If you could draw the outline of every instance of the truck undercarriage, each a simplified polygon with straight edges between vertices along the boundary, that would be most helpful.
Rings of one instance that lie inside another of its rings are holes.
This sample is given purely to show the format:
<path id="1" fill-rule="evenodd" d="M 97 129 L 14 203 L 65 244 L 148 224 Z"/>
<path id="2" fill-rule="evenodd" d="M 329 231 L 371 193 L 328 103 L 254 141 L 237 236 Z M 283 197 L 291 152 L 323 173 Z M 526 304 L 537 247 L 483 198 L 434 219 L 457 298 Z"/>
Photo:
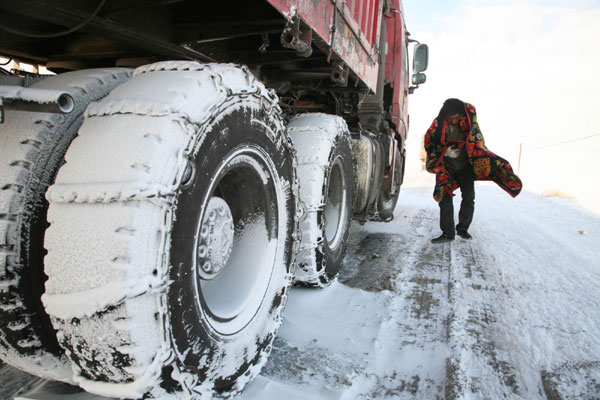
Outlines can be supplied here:
<path id="1" fill-rule="evenodd" d="M 289 21 L 270 4 L 264 1 L 244 1 L 197 2 L 178 0 L 156 1 L 135 1 L 113 2 L 99 1 L 63 1 L 57 2 L 33 1 L 15 6 L 14 2 L 0 1 L 1 16 L 0 53 L 27 62 L 46 65 L 53 72 L 100 67 L 135 67 L 159 61 L 175 59 L 189 59 L 203 62 L 234 63 L 246 65 L 261 81 L 283 93 L 303 91 L 328 97 L 328 101 L 315 101 L 311 104 L 303 103 L 296 106 L 303 111 L 317 109 L 334 113 L 337 108 L 343 111 L 344 104 L 336 104 L 336 100 L 351 92 L 365 91 L 368 87 L 351 71 L 345 71 L 338 56 L 330 53 L 327 45 L 317 34 L 311 37 L 311 42 L 303 41 L 301 34 L 311 31 L 304 23 Z M 64 27 L 79 27 L 71 34 L 63 34 L 71 30 Z M 301 54 L 301 46 L 311 52 Z"/>

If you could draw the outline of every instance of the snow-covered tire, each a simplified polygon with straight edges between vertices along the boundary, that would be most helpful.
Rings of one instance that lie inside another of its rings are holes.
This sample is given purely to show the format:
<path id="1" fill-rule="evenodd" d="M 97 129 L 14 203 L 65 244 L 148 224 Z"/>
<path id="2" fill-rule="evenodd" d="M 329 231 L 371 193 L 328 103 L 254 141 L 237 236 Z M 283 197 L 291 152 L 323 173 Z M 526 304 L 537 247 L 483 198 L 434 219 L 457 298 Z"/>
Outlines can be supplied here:
<path id="1" fill-rule="evenodd" d="M 0 359 L 22 370 L 44 378 L 69 382 L 72 374 L 69 363 L 58 344 L 55 332 L 44 310 L 41 300 L 46 278 L 43 271 L 43 241 L 47 225 L 46 218 L 48 204 L 44 197 L 47 188 L 54 180 L 68 146 L 75 136 L 83 120 L 83 113 L 88 104 L 103 97 L 113 88 L 128 78 L 130 71 L 122 69 L 99 69 L 73 72 L 52 76 L 33 84 L 31 88 L 60 90 L 68 93 L 74 98 L 74 110 L 66 115 L 24 112 L 8 110 L 0 127 Z"/>
<path id="2" fill-rule="evenodd" d="M 197 398 L 214 395 L 226 397 L 238 392 L 261 370 L 280 325 L 291 277 L 289 271 L 297 245 L 295 156 L 286 132 L 276 95 L 266 89 L 245 67 L 191 62 L 162 62 L 138 68 L 133 77 L 100 102 L 89 107 L 79 135 L 66 154 L 66 162 L 48 193 L 50 226 L 46 236 L 48 281 L 43 301 L 76 372 L 74 379 L 87 391 L 111 397 L 140 398 Z"/>
<path id="3" fill-rule="evenodd" d="M 350 135 L 345 121 L 337 116 L 318 113 L 306 113 L 296 117 L 288 124 L 288 131 L 297 151 L 299 188 L 301 220 L 300 225 L 302 239 L 294 271 L 296 284 L 313 287 L 327 287 L 338 274 L 345 253 L 351 220 L 354 182 L 354 165 Z"/>
<path id="4" fill-rule="evenodd" d="M 380 191 L 377 203 L 377 219 L 381 221 L 391 221 L 393 218 L 393 212 L 397 204 L 402 183 L 403 183 L 405 162 L 404 156 L 397 150 L 395 155 L 394 176 L 394 181 L 391 191 Z"/>

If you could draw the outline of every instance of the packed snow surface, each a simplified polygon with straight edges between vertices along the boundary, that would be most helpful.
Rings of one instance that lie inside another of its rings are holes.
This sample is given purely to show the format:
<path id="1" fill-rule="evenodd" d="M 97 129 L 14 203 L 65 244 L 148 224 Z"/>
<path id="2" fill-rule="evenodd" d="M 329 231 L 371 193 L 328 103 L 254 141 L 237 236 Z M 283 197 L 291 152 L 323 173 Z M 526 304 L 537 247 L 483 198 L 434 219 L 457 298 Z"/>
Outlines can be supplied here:
<path id="1" fill-rule="evenodd" d="M 562 198 L 545 198 L 524 192 L 514 200 L 494 185 L 477 182 L 475 218 L 470 230 L 474 237 L 469 241 L 458 238 L 451 243 L 432 245 L 429 240 L 439 234 L 437 205 L 432 198 L 433 177 L 425 175 L 405 182 L 393 222 L 353 225 L 348 252 L 339 281 L 324 290 L 294 288 L 290 293 L 283 324 L 268 362 L 259 377 L 249 384 L 238 399 L 245 400 L 413 399 L 455 398 L 478 399 L 502 398 L 519 399 L 598 399 L 600 394 L 600 217 Z M 455 212 L 460 199 L 455 198 Z"/>
<path id="2" fill-rule="evenodd" d="M 240 398 L 245 400 L 294 399 L 344 399 L 459 398 L 588 399 L 600 396 L 600 217 L 560 198 L 544 198 L 524 192 L 514 200 L 493 184 L 477 183 L 476 213 L 471 229 L 474 239 L 467 241 L 459 238 L 449 244 L 431 245 L 430 239 L 439 235 L 439 210 L 432 197 L 433 176 L 424 175 L 409 181 L 401 194 L 393 222 L 356 225 L 351 233 L 349 250 L 339 282 L 322 291 L 292 289 L 284 316 L 284 323 L 267 366 L 259 377 L 248 386 Z M 455 198 L 456 212 L 460 200 Z"/>

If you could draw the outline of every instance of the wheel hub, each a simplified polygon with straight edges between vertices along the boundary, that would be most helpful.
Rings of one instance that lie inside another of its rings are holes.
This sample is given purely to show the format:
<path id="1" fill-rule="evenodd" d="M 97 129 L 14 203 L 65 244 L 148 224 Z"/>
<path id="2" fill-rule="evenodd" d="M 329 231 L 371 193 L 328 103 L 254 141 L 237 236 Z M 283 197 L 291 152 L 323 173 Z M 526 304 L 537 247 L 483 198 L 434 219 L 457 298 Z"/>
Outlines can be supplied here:
<path id="1" fill-rule="evenodd" d="M 197 253 L 199 269 L 198 267 L 198 273 L 201 279 L 208 280 L 214 279 L 224 268 L 232 251 L 234 234 L 234 226 L 230 208 L 226 202 L 220 197 L 212 197 L 208 204 L 200 230 Z"/>

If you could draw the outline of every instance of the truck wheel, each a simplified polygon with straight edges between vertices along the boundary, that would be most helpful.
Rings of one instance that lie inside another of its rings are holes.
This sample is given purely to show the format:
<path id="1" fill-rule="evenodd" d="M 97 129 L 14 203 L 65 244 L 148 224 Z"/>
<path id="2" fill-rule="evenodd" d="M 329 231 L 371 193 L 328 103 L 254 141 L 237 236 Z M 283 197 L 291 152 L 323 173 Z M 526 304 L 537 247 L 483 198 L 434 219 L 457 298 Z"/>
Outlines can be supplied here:
<path id="1" fill-rule="evenodd" d="M 194 398 L 216 394 L 227 396 L 237 392 L 261 370 L 282 319 L 281 315 L 291 279 L 288 271 L 295 251 L 297 186 L 293 150 L 285 131 L 277 97 L 254 78 L 245 67 L 189 62 L 164 62 L 138 68 L 132 79 L 90 108 L 53 186 L 48 190 L 50 227 L 46 237 L 48 283 L 43 300 L 60 340 L 77 372 L 75 380 L 87 391 L 110 397 Z"/>
<path id="2" fill-rule="evenodd" d="M 8 110 L 0 127 L 0 358 L 12 365 L 27 372 L 44 378 L 69 382 L 72 374 L 70 366 L 57 342 L 56 334 L 44 309 L 41 301 L 45 280 L 43 261 L 45 253 L 43 246 L 44 235 L 47 227 L 46 217 L 48 204 L 44 197 L 47 187 L 52 184 L 67 148 L 75 136 L 83 120 L 83 112 L 89 103 L 103 97 L 113 88 L 127 79 L 130 72 L 122 69 L 100 69 L 74 72 L 49 77 L 32 85 L 33 88 L 52 89 L 68 92 L 74 98 L 74 110 L 69 114 L 63 115 L 43 113 L 33 113 Z"/>
<path id="3" fill-rule="evenodd" d="M 298 166 L 299 191 L 302 216 L 300 226 L 302 240 L 295 267 L 295 279 L 297 284 L 313 287 L 324 287 L 329 285 L 339 272 L 345 252 L 352 215 L 352 205 L 354 181 L 354 167 L 350 135 L 345 121 L 337 116 L 315 113 L 298 115 L 288 124 L 288 131 L 297 151 Z"/>
<path id="4" fill-rule="evenodd" d="M 400 152 L 396 151 L 395 157 L 394 178 L 393 186 L 391 191 L 380 191 L 377 204 L 377 219 L 383 221 L 391 221 L 393 218 L 393 212 L 397 203 L 404 175 L 404 158 Z"/>

